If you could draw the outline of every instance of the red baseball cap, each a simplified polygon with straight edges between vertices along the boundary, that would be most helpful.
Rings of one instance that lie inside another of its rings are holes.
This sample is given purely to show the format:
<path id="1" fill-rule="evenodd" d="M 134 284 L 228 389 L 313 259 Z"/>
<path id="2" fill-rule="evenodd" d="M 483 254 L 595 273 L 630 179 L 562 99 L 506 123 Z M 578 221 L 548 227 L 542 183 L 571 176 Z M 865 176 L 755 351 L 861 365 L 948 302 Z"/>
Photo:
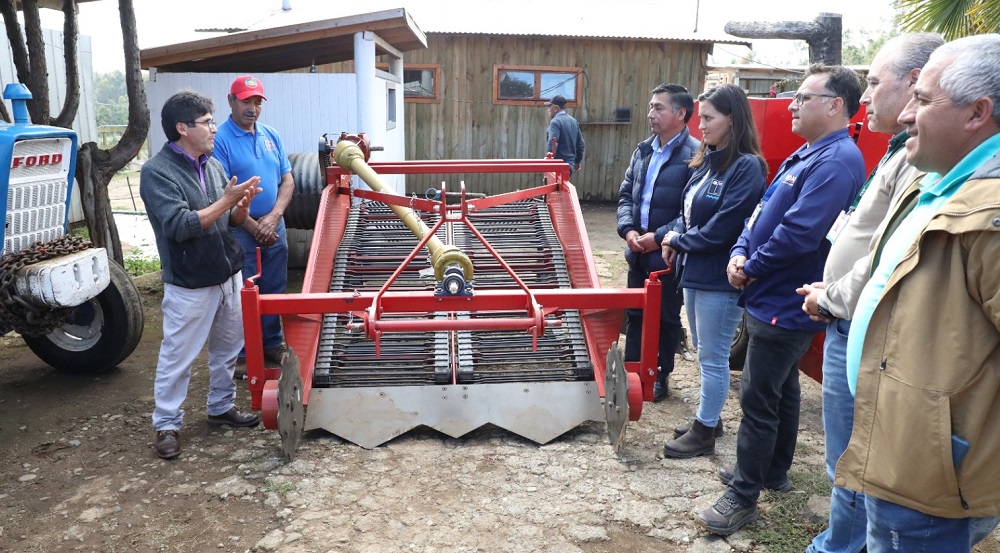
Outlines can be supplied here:
<path id="1" fill-rule="evenodd" d="M 235 96 L 240 100 L 245 100 L 251 97 L 258 96 L 266 100 L 268 99 L 264 95 L 264 88 L 262 82 L 251 75 L 244 75 L 238 77 L 231 83 L 230 94 Z"/>

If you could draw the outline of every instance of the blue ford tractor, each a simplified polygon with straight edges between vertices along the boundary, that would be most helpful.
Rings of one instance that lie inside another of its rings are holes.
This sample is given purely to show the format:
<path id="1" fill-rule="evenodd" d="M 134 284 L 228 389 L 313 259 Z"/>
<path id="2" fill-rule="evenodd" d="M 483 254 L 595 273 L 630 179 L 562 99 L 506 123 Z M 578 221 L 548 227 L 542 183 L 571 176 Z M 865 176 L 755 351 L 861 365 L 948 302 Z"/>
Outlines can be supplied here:
<path id="1" fill-rule="evenodd" d="M 0 123 L 0 166 L 9 167 L 0 177 L 0 203 L 5 213 L 0 260 L 0 336 L 15 330 L 39 358 L 56 369 L 80 373 L 99 373 L 114 367 L 132 353 L 141 338 L 144 318 L 138 290 L 122 267 L 108 259 L 108 252 L 66 232 L 77 149 L 77 135 L 70 129 L 30 124 L 26 102 L 32 95 L 23 85 L 14 83 L 4 88 L 4 98 L 11 100 L 14 124 Z"/>

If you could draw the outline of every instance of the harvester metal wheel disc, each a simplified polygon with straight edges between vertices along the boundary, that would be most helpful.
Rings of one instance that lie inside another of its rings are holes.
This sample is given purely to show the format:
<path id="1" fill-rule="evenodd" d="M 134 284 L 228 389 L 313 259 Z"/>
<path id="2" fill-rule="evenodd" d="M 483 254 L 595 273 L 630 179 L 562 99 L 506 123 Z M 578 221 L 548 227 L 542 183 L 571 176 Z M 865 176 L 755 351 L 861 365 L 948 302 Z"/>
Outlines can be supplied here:
<path id="1" fill-rule="evenodd" d="M 616 454 L 619 453 L 624 444 L 626 426 L 629 416 L 629 403 L 628 399 L 629 385 L 629 379 L 626 372 L 622 353 L 615 342 L 609 350 L 607 358 L 604 387 L 605 395 L 604 408 L 610 442 Z"/>
<path id="2" fill-rule="evenodd" d="M 278 430 L 281 437 L 283 451 L 287 461 L 291 461 L 299 443 L 304 422 L 303 383 L 300 372 L 300 365 L 298 359 L 293 350 L 290 348 L 282 363 L 281 375 L 278 382 L 277 397 L 278 401 L 277 416 Z"/>

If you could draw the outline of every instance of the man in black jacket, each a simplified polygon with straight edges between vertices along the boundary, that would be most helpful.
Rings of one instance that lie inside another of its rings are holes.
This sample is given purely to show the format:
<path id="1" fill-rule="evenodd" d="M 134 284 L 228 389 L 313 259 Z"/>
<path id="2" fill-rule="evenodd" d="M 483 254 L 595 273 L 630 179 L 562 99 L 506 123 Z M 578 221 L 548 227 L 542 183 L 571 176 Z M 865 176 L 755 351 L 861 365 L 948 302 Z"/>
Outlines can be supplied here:
<path id="1" fill-rule="evenodd" d="M 617 232 L 626 242 L 625 257 L 629 267 L 627 282 L 629 288 L 641 288 L 651 272 L 667 269 L 660 252 L 661 243 L 672 224 L 680 215 L 682 204 L 682 192 L 693 171 L 687 164 L 701 143 L 690 135 L 687 125 L 693 113 L 693 98 L 686 88 L 677 84 L 661 84 L 652 90 L 648 118 L 653 135 L 638 145 L 632 156 L 619 192 Z M 654 388 L 654 401 L 663 401 L 669 394 L 668 376 L 673 370 L 675 352 L 681 337 L 680 313 L 682 298 L 675 279 L 669 276 L 662 279 L 663 289 L 661 305 L 657 379 Z M 642 327 L 642 311 L 637 309 L 627 309 L 625 361 L 639 361 Z"/>

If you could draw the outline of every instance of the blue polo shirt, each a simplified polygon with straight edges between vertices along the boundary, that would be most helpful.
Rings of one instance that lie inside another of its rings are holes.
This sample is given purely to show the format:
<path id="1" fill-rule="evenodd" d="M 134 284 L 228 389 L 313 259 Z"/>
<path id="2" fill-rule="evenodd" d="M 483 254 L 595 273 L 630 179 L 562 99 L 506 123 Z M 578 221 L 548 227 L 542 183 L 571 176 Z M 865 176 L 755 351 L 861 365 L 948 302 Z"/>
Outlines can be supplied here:
<path id="1" fill-rule="evenodd" d="M 243 182 L 254 176 L 259 176 L 261 192 L 254 197 L 250 207 L 250 216 L 256 218 L 262 217 L 271 211 L 276 201 L 278 188 L 283 175 L 292 170 L 279 135 L 273 128 L 259 122 L 255 122 L 255 131 L 244 131 L 229 118 L 218 127 L 215 139 L 215 147 L 212 155 L 220 161 L 228 178 L 236 176 L 238 182 Z"/>
<path id="2" fill-rule="evenodd" d="M 763 322 L 786 329 L 819 332 L 825 328 L 825 323 L 812 322 L 801 308 L 803 298 L 794 291 L 803 284 L 822 280 L 823 267 L 831 244 L 824 238 L 842 210 L 848 209 L 866 177 L 864 161 L 860 151 L 845 129 L 832 133 L 810 145 L 804 144 L 783 162 L 769 188 L 755 217 L 751 217 L 731 252 L 731 256 L 742 255 L 748 258 L 743 269 L 746 275 L 757 280 L 744 290 L 740 300 L 748 314 Z"/>

